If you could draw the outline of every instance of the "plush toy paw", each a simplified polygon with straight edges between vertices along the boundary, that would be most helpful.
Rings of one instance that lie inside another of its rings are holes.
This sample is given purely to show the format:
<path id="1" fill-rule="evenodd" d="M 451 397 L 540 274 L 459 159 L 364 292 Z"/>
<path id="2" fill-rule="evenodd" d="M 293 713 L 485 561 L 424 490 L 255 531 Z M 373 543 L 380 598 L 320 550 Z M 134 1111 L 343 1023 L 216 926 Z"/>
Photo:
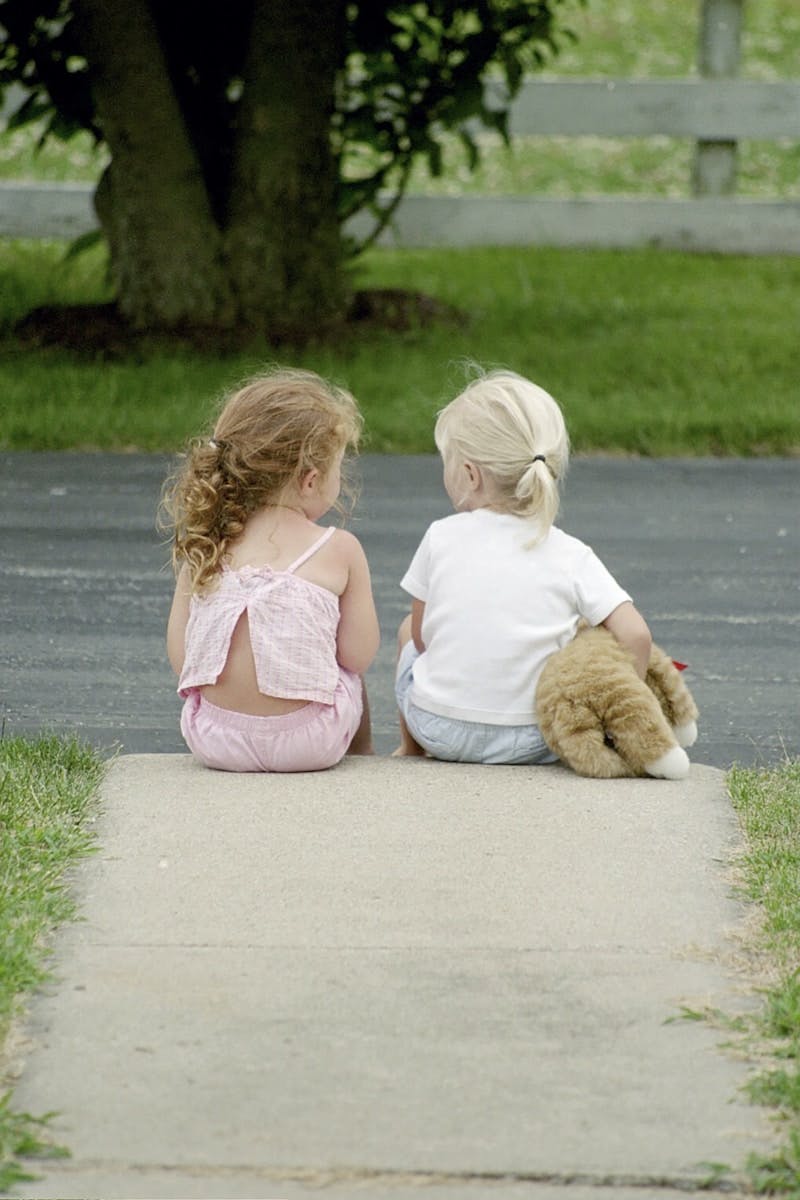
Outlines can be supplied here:
<path id="1" fill-rule="evenodd" d="M 675 746 L 653 762 L 645 765 L 646 773 L 653 777 L 674 780 L 680 780 L 687 777 L 690 767 L 690 761 L 684 750 L 679 746 Z"/>
<path id="2" fill-rule="evenodd" d="M 691 747 L 696 742 L 698 735 L 698 729 L 697 724 L 693 719 L 682 724 L 677 725 L 673 727 L 674 734 L 679 746 L 684 747 Z"/>

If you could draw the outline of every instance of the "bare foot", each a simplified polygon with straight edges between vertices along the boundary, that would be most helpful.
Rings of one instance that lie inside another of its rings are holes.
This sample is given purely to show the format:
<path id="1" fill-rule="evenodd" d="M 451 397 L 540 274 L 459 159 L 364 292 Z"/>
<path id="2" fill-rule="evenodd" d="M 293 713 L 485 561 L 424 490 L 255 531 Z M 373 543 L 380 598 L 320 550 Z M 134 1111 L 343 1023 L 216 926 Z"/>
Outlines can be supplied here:
<path id="1" fill-rule="evenodd" d="M 396 750 L 392 753 L 391 757 L 426 757 L 426 751 L 415 740 L 411 734 L 405 721 L 401 713 L 399 716 L 400 744 Z"/>

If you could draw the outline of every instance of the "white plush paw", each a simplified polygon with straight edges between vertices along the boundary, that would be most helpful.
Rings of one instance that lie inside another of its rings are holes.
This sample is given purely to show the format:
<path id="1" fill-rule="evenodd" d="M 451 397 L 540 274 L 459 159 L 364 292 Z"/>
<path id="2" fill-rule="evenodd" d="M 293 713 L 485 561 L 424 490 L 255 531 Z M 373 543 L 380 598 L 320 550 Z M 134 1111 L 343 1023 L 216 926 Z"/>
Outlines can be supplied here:
<path id="1" fill-rule="evenodd" d="M 696 742 L 698 734 L 698 728 L 695 720 L 691 720 L 683 724 L 673 727 L 673 733 L 680 747 L 690 747 Z"/>
<path id="2" fill-rule="evenodd" d="M 690 764 L 688 756 L 680 746 L 676 746 L 665 753 L 652 763 L 645 766 L 647 774 L 654 777 L 675 780 L 685 779 L 689 772 Z"/>

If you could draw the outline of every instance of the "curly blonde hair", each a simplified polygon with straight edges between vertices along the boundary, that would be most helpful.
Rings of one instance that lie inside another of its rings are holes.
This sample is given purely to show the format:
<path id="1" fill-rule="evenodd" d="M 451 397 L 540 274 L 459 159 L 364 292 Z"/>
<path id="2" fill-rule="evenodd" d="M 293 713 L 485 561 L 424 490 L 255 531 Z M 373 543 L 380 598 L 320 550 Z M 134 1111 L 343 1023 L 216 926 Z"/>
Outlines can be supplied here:
<path id="1" fill-rule="evenodd" d="M 189 567 L 192 592 L 206 590 L 219 572 L 233 542 L 241 535 L 250 516 L 268 503 L 276 503 L 313 468 L 327 475 L 340 451 L 357 448 L 363 421 L 352 395 L 308 370 L 276 369 L 250 379 L 224 398 L 210 438 L 196 438 L 189 446 L 181 464 L 164 486 L 159 524 L 171 534 L 173 563 L 176 573 L 184 563 Z"/>

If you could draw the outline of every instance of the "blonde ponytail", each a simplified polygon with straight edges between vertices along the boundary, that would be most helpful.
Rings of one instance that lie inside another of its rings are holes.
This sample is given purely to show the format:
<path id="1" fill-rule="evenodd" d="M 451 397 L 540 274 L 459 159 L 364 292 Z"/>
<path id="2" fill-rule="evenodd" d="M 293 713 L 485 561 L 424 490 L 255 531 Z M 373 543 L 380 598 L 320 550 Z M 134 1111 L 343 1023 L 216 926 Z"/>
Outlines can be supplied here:
<path id="1" fill-rule="evenodd" d="M 538 385 L 510 371 L 493 371 L 479 376 L 439 414 L 435 429 L 435 441 L 446 463 L 457 457 L 477 464 L 489 478 L 498 509 L 536 521 L 537 527 L 535 542 L 544 537 L 556 519 L 560 500 L 559 487 L 566 473 L 569 457 L 569 441 L 562 413 L 556 401 Z"/>

